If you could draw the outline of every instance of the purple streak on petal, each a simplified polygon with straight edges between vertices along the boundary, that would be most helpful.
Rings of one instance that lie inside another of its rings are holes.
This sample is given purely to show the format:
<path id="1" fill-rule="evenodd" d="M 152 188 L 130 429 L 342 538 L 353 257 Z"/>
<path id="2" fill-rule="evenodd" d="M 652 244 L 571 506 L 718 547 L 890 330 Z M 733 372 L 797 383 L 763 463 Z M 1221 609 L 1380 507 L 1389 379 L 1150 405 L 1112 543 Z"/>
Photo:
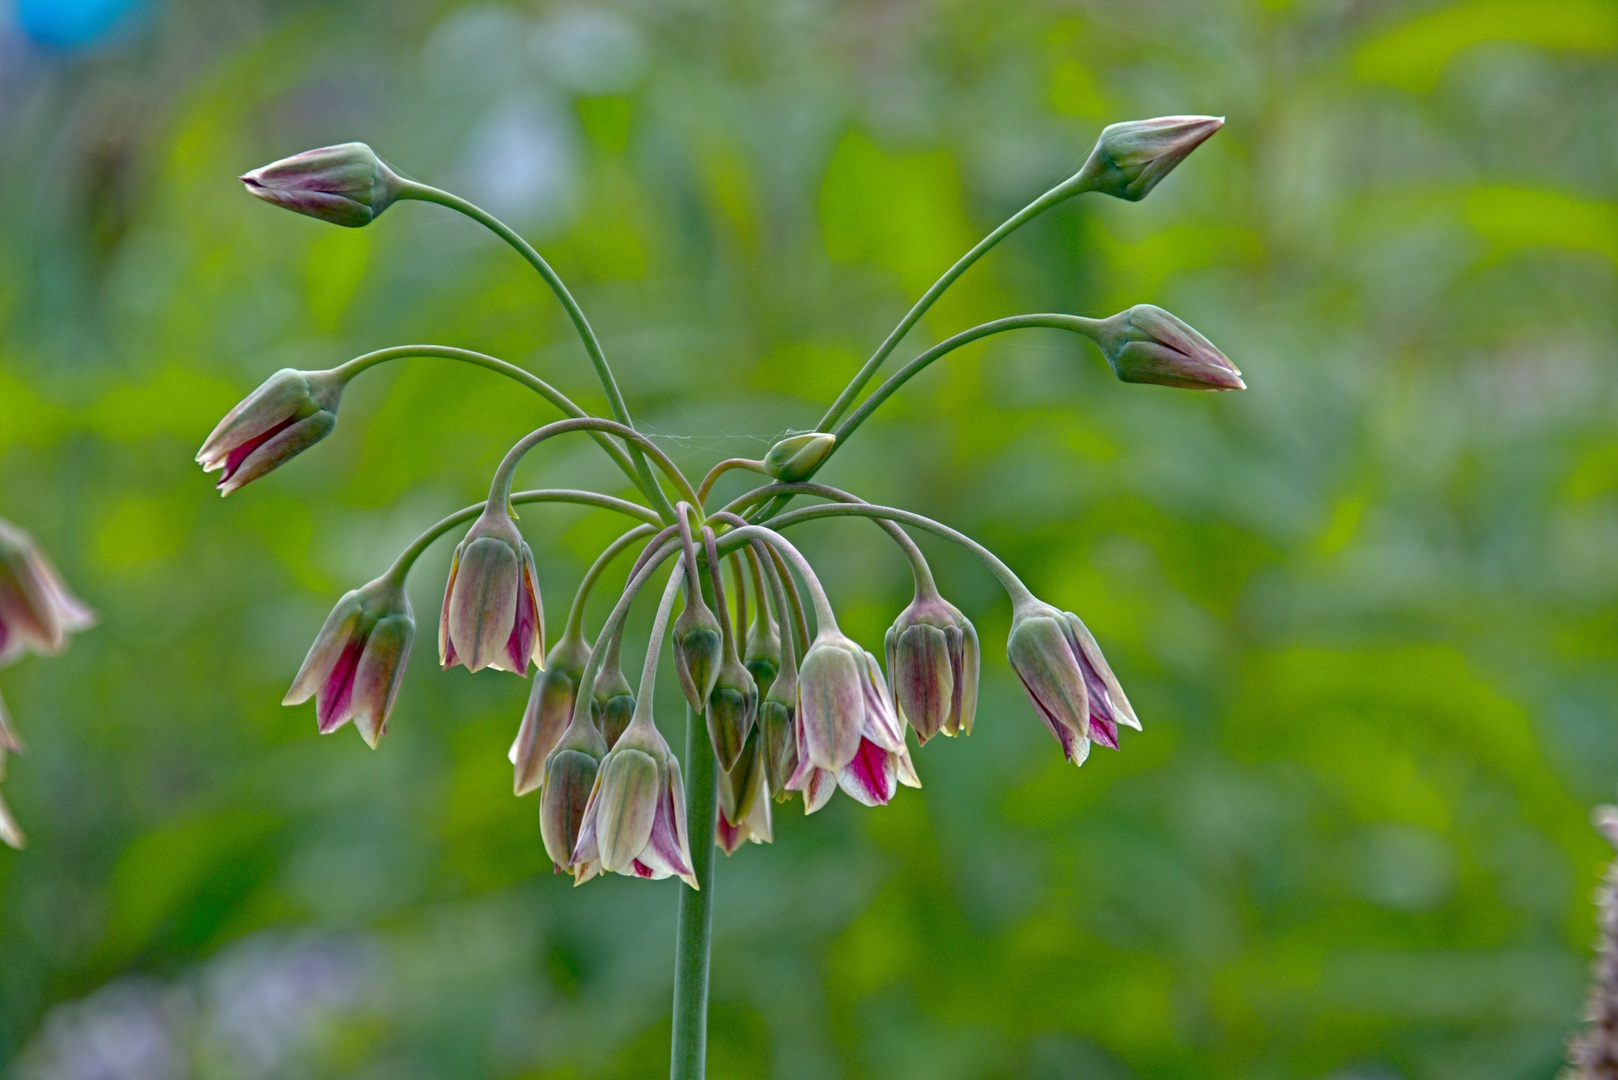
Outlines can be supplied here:
<path id="1" fill-rule="evenodd" d="M 354 674 L 363 652 L 364 640 L 351 638 L 345 644 L 325 683 L 320 689 L 317 699 L 317 723 L 319 733 L 326 734 L 334 731 L 351 718 Z"/>
<path id="2" fill-rule="evenodd" d="M 516 599 L 516 611 L 512 631 L 506 646 L 507 660 L 510 665 L 510 670 L 525 677 L 534 651 L 538 624 L 535 586 L 526 566 L 518 568 L 522 576 Z"/>
<path id="3" fill-rule="evenodd" d="M 228 483 L 247 458 L 264 443 L 295 423 L 299 420 L 294 414 L 228 451 L 224 458 L 222 472 L 215 486 L 223 487 Z"/>
<path id="4" fill-rule="evenodd" d="M 896 789 L 896 768 L 893 754 L 869 740 L 863 740 L 854 760 L 838 776 L 839 786 L 852 797 L 868 806 L 885 805 L 890 801 Z"/>
<path id="5" fill-rule="evenodd" d="M 1089 736 L 1091 740 L 1113 750 L 1118 750 L 1117 725 L 1108 719 L 1092 715 L 1089 722 Z"/>
<path id="6" fill-rule="evenodd" d="M 631 861 L 631 867 L 635 875 L 639 877 L 649 879 L 654 878 L 654 872 L 639 860 L 637 859 Z"/>

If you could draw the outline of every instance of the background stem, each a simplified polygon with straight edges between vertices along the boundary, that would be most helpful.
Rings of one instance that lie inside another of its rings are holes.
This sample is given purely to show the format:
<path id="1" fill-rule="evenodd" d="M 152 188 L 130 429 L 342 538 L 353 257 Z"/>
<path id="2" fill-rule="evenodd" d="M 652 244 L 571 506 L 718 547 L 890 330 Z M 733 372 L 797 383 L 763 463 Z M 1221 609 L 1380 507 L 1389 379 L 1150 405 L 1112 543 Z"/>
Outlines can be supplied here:
<path id="1" fill-rule="evenodd" d="M 705 1070 L 706 1034 L 714 874 L 714 838 L 717 819 L 717 764 L 703 721 L 686 705 L 687 732 L 685 746 L 687 813 L 692 864 L 700 889 L 681 888 L 679 905 L 674 986 L 671 1080 L 704 1080 Z"/>

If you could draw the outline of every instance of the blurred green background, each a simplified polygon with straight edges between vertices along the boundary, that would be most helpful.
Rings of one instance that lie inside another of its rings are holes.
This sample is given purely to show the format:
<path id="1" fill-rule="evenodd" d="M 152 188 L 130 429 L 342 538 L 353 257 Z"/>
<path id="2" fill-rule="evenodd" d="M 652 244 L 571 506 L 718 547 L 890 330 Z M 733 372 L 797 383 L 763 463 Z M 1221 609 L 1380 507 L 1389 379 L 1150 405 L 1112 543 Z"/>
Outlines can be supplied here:
<path id="1" fill-rule="evenodd" d="M 528 688 L 512 676 L 436 671 L 432 630 L 448 555 L 440 544 L 411 581 L 421 633 L 389 735 L 377 752 L 278 702 L 330 606 L 439 515 L 481 496 L 503 447 L 553 414 L 503 379 L 431 359 L 390 365 L 355 382 L 332 439 L 223 502 L 191 458 L 217 418 L 277 366 L 323 367 L 384 345 L 421 340 L 481 349 L 530 366 L 590 407 L 604 407 L 570 327 L 529 270 L 488 234 L 441 208 L 405 203 L 367 230 L 338 230 L 247 198 L 236 175 L 304 148 L 362 138 L 406 173 L 472 197 L 526 231 L 571 283 L 602 336 L 637 416 L 684 465 L 758 453 L 783 430 L 808 427 L 919 292 L 980 235 L 1078 165 L 1104 123 L 1181 111 L 1227 115 L 1229 125 L 1138 206 L 1087 196 L 1032 223 L 965 276 L 899 356 L 976 322 L 1029 310 L 1104 315 L 1141 301 L 1170 308 L 1224 348 L 1253 389 L 1210 396 L 1116 383 L 1090 345 L 1050 332 L 1008 335 L 951 355 L 876 415 L 824 479 L 941 518 L 993 545 L 1041 595 L 1087 620 L 1146 724 L 1075 771 L 1037 721 L 1002 660 L 1009 605 L 974 563 L 924 539 L 947 593 L 980 628 L 985 682 L 975 735 L 917 752 L 924 788 L 870 811 L 841 796 L 815 817 L 778 813 L 776 842 L 720 862 L 710 1065 L 712 1077 L 1372 1080 L 1552 1077 L 1581 1005 L 1603 846 L 1585 820 L 1618 780 L 1618 402 L 1613 375 L 1618 247 L 1618 7 L 1608 1 L 1183 0 L 626 0 L 602 4 L 201 0 L 4 0 L 0 34 L 0 515 L 31 528 L 103 621 L 59 660 L 26 659 L 0 676 L 29 753 L 9 761 L 5 792 L 33 843 L 0 856 L 0 1059 L 20 1079 L 643 1077 L 666 1069 L 675 882 L 599 881 L 578 892 L 548 871 L 531 798 L 512 799 L 506 755 Z M 825 522 L 800 530 L 850 633 L 871 648 L 908 598 L 908 572 L 874 528 Z M 554 629 L 581 569 L 620 523 L 575 508 L 525 511 Z M 607 459 L 584 439 L 532 455 L 519 484 L 623 487 Z M 672 683 L 661 694 L 670 741 L 683 744 Z"/>

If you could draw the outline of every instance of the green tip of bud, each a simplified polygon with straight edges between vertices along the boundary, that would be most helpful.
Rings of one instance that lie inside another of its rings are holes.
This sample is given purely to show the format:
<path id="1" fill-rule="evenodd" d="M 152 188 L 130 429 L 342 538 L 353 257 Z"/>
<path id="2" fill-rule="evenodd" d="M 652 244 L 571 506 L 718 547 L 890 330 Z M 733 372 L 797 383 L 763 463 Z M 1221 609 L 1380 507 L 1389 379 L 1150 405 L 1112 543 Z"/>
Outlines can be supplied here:
<path id="1" fill-rule="evenodd" d="M 764 466 L 769 475 L 780 481 L 790 483 L 806 480 L 813 475 L 833 449 L 837 438 L 830 433 L 812 432 L 783 439 L 770 448 L 763 459 Z"/>
<path id="2" fill-rule="evenodd" d="M 356 227 L 368 224 L 400 196 L 404 182 L 364 143 L 352 142 L 304 152 L 245 173 L 240 179 L 253 195 L 285 208 L 341 226 Z"/>
<path id="3" fill-rule="evenodd" d="M 705 605 L 699 604 L 685 609 L 677 620 L 672 637 L 676 671 L 684 694 L 695 712 L 704 712 L 719 676 L 724 651 L 722 633 L 716 618 Z"/>
<path id="4" fill-rule="evenodd" d="M 1090 189 L 1130 201 L 1139 201 L 1198 146 L 1223 126 L 1225 118 L 1205 116 L 1169 116 L 1114 124 L 1104 129 L 1079 175 L 1087 181 Z"/>

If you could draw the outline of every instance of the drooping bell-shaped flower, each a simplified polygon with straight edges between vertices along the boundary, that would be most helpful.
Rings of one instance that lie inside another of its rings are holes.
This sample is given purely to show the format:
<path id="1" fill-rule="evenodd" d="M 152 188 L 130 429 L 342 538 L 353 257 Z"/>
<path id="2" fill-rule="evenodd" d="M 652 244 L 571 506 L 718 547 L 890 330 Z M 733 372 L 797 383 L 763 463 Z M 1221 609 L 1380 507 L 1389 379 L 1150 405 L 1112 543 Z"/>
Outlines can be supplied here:
<path id="1" fill-rule="evenodd" d="M 1182 160 L 1223 126 L 1224 118 L 1204 116 L 1168 116 L 1113 124 L 1104 129 L 1079 175 L 1089 180 L 1091 189 L 1130 201 L 1141 200 Z"/>
<path id="2" fill-rule="evenodd" d="M 729 770 L 735 767 L 747 739 L 755 725 L 759 697 L 757 686 L 752 676 L 736 657 L 732 648 L 727 650 L 708 702 L 706 724 L 711 743 L 722 770 Z"/>
<path id="3" fill-rule="evenodd" d="M 572 716 L 580 680 L 591 653 L 580 635 L 569 630 L 546 655 L 543 673 L 534 680 L 517 735 L 507 755 L 514 767 L 514 793 L 520 797 L 543 786 L 545 761 L 558 742 Z"/>
<path id="4" fill-rule="evenodd" d="M 223 497 L 271 471 L 329 435 L 335 427 L 339 405 L 347 380 L 333 371 L 301 371 L 288 368 L 276 372 L 226 414 L 202 445 L 195 459 L 207 472 L 220 471 L 216 486 Z"/>
<path id="5" fill-rule="evenodd" d="M 576 701 L 572 720 L 545 761 L 545 780 L 541 792 L 539 816 L 542 841 L 557 873 L 573 870 L 572 855 L 578 841 L 586 807 L 596 782 L 601 761 L 608 751 L 606 743 L 590 721 L 588 706 Z"/>
<path id="6" fill-rule="evenodd" d="M 45 655 L 57 655 L 67 646 L 69 635 L 95 625 L 96 615 L 68 590 L 53 566 L 30 534 L 15 525 L 0 518 L 0 666 L 10 663 L 26 650 Z"/>
<path id="7" fill-rule="evenodd" d="M 1078 766 L 1088 757 L 1091 740 L 1117 750 L 1119 724 L 1140 730 L 1140 723 L 1093 637 L 1078 617 L 1036 600 L 1019 602 L 1008 641 L 1008 658 L 1042 721 L 1061 745 L 1066 758 Z"/>
<path id="8" fill-rule="evenodd" d="M 344 595 L 330 613 L 282 703 L 295 706 L 316 697 L 318 732 L 328 734 L 352 719 L 365 742 L 374 749 L 386 728 L 386 721 L 400 687 L 414 637 L 415 623 L 403 582 L 388 574 Z"/>
<path id="9" fill-rule="evenodd" d="M 240 177 L 250 193 L 276 205 L 341 226 L 356 227 L 367 225 L 401 195 L 405 184 L 365 143 L 353 142 L 303 152 L 251 171 Z"/>
<path id="10" fill-rule="evenodd" d="M 975 713 L 979 673 L 979 644 L 974 626 L 959 610 L 940 597 L 930 581 L 918 583 L 916 598 L 900 615 L 886 634 L 886 653 L 892 697 L 901 719 L 916 730 L 920 744 L 941 732 L 946 735 L 970 734 Z"/>
<path id="11" fill-rule="evenodd" d="M 819 636 L 805 658 L 799 686 L 798 721 L 798 765 L 786 786 L 805 793 L 806 814 L 816 811 L 831 795 L 831 782 L 865 805 L 884 805 L 892 799 L 898 784 L 921 787 L 905 742 L 904 732 L 875 656 L 835 632 Z M 845 757 L 839 757 L 843 742 L 852 743 Z"/>
<path id="12" fill-rule="evenodd" d="M 719 811 L 716 821 L 716 842 L 729 856 L 745 841 L 756 843 L 773 843 L 769 790 L 763 756 L 762 730 L 755 728 L 749 736 L 735 767 L 728 771 L 721 771 L 717 776 Z"/>
<path id="13" fill-rule="evenodd" d="M 1193 328 L 1169 312 L 1149 304 L 1141 304 L 1099 322 L 1091 335 L 1120 381 L 1153 384 L 1208 391 L 1246 389 L 1239 371 L 1215 346 Z"/>
<path id="14" fill-rule="evenodd" d="M 836 437 L 832 433 L 810 432 L 788 437 L 777 442 L 764 454 L 763 463 L 766 472 L 777 480 L 790 483 L 809 479 L 835 447 Z"/>
<path id="15" fill-rule="evenodd" d="M 439 653 L 444 670 L 461 663 L 472 672 L 491 667 L 526 676 L 530 659 L 541 663 L 545 648 L 543 613 L 532 553 L 518 530 L 505 503 L 488 505 L 455 550 L 449 575 L 439 629 Z"/>
<path id="16" fill-rule="evenodd" d="M 643 704 L 618 742 L 603 759 L 584 814 L 570 862 L 579 885 L 600 872 L 617 872 L 625 875 L 653 879 L 676 875 L 698 889 L 690 853 L 683 785 L 679 763 L 651 720 L 650 709 Z"/>

